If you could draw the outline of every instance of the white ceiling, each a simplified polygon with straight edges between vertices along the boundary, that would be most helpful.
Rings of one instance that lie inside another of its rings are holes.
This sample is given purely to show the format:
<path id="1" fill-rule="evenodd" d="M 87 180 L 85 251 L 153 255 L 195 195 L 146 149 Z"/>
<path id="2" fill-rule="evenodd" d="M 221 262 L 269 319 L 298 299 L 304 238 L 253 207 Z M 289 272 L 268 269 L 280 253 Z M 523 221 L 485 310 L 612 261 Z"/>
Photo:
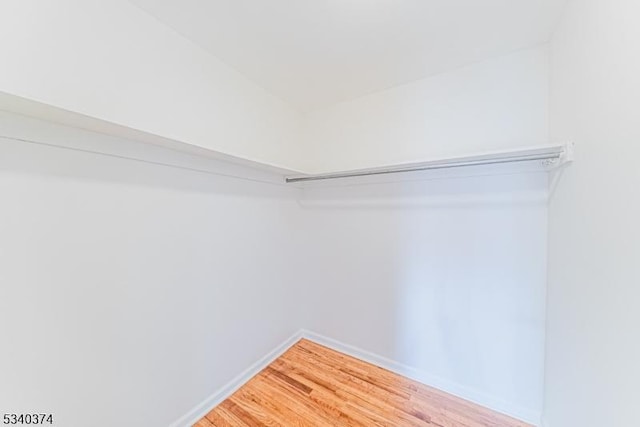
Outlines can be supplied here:
<path id="1" fill-rule="evenodd" d="M 566 0 L 130 0 L 135 4 L 203 47 L 235 69 L 300 110 L 307 111 L 449 70 L 470 63 L 547 41 L 564 6 Z"/>

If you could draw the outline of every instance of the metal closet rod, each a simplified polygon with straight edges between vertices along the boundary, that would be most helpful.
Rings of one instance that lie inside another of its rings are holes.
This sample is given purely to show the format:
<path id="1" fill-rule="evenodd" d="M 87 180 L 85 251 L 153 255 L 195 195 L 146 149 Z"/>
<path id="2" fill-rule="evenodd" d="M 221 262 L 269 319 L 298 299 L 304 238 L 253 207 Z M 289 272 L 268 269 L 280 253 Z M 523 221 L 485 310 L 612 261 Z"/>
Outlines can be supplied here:
<path id="1" fill-rule="evenodd" d="M 559 146 L 543 150 L 528 150 L 536 153 L 521 154 L 523 153 L 486 155 L 428 162 L 407 166 L 394 166 L 383 168 L 368 169 L 340 172 L 312 175 L 303 175 L 286 177 L 286 182 L 291 183 L 345 178 L 391 174 L 442 169 L 457 168 L 471 166 L 489 165 L 533 161 L 548 161 L 547 166 L 554 165 L 562 159 L 566 152 L 566 147 Z"/>

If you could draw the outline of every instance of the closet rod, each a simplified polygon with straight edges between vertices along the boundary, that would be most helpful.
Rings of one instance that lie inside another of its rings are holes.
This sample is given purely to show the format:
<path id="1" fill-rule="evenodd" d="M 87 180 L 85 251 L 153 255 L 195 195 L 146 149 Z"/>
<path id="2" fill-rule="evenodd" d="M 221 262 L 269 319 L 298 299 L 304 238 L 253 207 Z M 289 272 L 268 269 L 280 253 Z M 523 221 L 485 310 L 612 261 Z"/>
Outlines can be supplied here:
<path id="1" fill-rule="evenodd" d="M 286 177 L 286 182 L 291 183 L 324 180 L 368 176 L 422 171 L 465 167 L 470 166 L 492 165 L 510 163 L 534 161 L 542 161 L 544 166 L 552 166 L 558 164 L 564 158 L 569 160 L 567 155 L 568 149 L 564 146 L 556 146 L 544 149 L 523 150 L 514 154 L 506 153 L 501 153 L 493 155 L 485 155 L 455 158 L 421 163 L 408 166 L 406 165 L 393 166 L 382 168 L 366 169 L 331 173 L 312 175 L 303 175 Z"/>

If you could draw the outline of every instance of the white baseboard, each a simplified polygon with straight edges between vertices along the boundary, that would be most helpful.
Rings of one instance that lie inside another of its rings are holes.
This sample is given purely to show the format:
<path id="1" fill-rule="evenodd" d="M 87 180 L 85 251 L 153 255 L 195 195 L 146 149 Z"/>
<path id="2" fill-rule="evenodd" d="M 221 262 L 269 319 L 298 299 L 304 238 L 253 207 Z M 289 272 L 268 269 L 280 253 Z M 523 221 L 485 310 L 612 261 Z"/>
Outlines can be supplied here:
<path id="1" fill-rule="evenodd" d="M 287 350 L 302 338 L 302 331 L 298 331 L 263 357 L 234 378 L 229 382 L 186 414 L 169 426 L 172 427 L 190 427 L 203 417 L 215 407 L 229 397 L 243 385 L 283 354 Z"/>
<path id="2" fill-rule="evenodd" d="M 461 398 L 536 426 L 541 426 L 541 416 L 539 412 L 518 406 L 474 389 L 456 383 L 389 359 L 356 347 L 310 331 L 302 330 L 302 337 L 337 351 L 383 368 L 421 383 Z"/>
<path id="3" fill-rule="evenodd" d="M 302 338 L 304 338 L 337 351 L 383 368 L 421 383 L 512 417 L 536 426 L 543 426 L 540 413 L 529 409 L 520 407 L 473 389 L 433 375 L 356 347 L 307 330 L 300 330 L 252 365 L 171 425 L 170 427 L 190 427 L 216 406 L 230 396 L 243 385 L 283 354 L 288 349 Z"/>

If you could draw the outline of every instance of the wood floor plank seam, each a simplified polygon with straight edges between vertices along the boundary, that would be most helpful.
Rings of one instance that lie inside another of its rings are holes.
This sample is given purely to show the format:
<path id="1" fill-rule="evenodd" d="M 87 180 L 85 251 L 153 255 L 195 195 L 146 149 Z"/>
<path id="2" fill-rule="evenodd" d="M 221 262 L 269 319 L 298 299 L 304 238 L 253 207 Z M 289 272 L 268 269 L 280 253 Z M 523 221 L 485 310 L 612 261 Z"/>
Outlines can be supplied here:
<path id="1" fill-rule="evenodd" d="M 374 396 L 373 394 L 364 392 L 368 397 L 365 401 L 358 393 L 357 381 L 353 381 L 354 384 L 350 384 L 346 383 L 342 380 L 338 379 L 339 385 L 341 385 L 340 390 L 335 389 L 339 396 L 340 397 L 348 401 L 357 400 L 364 409 L 369 404 L 373 404 L 378 405 L 377 408 L 382 409 L 388 408 L 389 411 L 395 413 L 399 416 L 402 416 L 402 412 L 412 417 L 411 411 L 403 407 L 397 408 L 393 408 L 393 402 L 388 399 L 381 398 L 380 396 Z M 411 422 L 411 420 L 404 420 L 411 425 L 424 426 L 425 417 L 421 417 L 421 422 Z M 315 379 L 307 377 L 311 380 L 317 382 Z M 372 402 L 368 402 L 369 399 Z"/>
<path id="2" fill-rule="evenodd" d="M 328 348 L 306 339 L 301 339 L 193 426 L 198 427 L 372 427 L 533 427 L 528 424 L 396 374 L 390 371 Z"/>

